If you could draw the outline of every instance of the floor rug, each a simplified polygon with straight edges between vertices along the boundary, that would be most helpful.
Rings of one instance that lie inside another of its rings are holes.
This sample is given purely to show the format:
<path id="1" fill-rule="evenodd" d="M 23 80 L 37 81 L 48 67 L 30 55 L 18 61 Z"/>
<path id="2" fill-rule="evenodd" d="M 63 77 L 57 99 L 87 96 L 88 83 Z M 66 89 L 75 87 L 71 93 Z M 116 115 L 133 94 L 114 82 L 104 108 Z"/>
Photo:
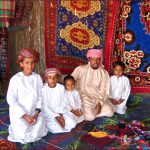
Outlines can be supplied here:
<path id="1" fill-rule="evenodd" d="M 145 124 L 146 130 L 150 131 L 150 108 L 150 95 L 148 94 L 132 94 L 134 95 L 130 95 L 130 97 L 128 101 L 128 106 L 127 113 L 124 115 L 118 115 L 116 114 L 111 118 L 104 117 L 98 118 L 91 122 L 83 122 L 81 123 L 74 129 L 71 132 L 62 134 L 54 134 L 48 133 L 48 135 L 40 140 L 36 142 L 23 145 L 24 144 L 17 143 L 11 144 L 7 141 L 9 121 L 8 104 L 7 104 L 5 99 L 1 99 L 0 102 L 0 149 L 5 147 L 9 145 L 10 147 L 18 149 L 31 150 L 53 150 L 66 149 L 70 150 L 71 149 L 75 150 L 84 149 L 94 150 L 101 149 L 113 149 L 118 148 L 125 145 L 120 142 L 124 142 L 125 141 L 120 141 L 121 137 L 123 139 L 120 134 L 121 132 L 125 136 L 126 134 L 131 132 L 131 130 L 126 130 L 122 129 L 118 130 L 118 123 L 122 121 L 126 122 L 126 124 L 130 123 L 134 120 L 140 121 L 143 124 Z M 105 132 L 113 137 L 112 135 L 114 135 L 119 139 L 108 139 L 108 136 L 103 139 L 95 139 L 95 137 L 90 137 L 88 133 L 95 130 L 98 130 L 104 132 Z M 129 144 L 128 147 L 130 149 L 134 149 L 132 148 L 138 149 L 139 147 L 144 145 L 146 148 L 146 145 L 137 142 L 136 144 Z M 104 144 L 103 145 L 99 143 L 101 142 Z"/>

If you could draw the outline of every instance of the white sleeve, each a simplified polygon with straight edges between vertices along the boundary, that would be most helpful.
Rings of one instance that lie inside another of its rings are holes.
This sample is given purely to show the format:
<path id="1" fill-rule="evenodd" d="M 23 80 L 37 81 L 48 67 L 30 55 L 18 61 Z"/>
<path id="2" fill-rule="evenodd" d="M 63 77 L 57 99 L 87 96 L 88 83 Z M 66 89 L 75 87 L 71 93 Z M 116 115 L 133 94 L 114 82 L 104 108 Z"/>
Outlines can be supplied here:
<path id="1" fill-rule="evenodd" d="M 37 83 L 38 81 L 37 87 L 38 85 L 37 89 L 38 91 L 36 92 L 38 92 L 37 94 L 38 98 L 37 96 L 37 101 L 36 108 L 37 108 L 41 109 L 42 107 L 42 90 L 43 82 L 39 74 L 38 76 L 38 78 Z"/>
<path id="2" fill-rule="evenodd" d="M 43 104 L 42 110 L 44 115 L 47 119 L 54 118 L 57 116 L 59 116 L 59 114 L 54 112 L 52 108 L 48 105 L 47 100 L 46 93 L 43 88 L 42 92 Z"/>
<path id="3" fill-rule="evenodd" d="M 124 91 L 124 93 L 121 99 L 124 99 L 126 102 L 130 94 L 131 88 L 130 83 L 128 78 L 126 78 L 125 86 Z"/>
<path id="4" fill-rule="evenodd" d="M 77 90 L 76 95 L 78 105 L 77 103 L 77 109 L 81 109 L 82 111 L 82 103 L 79 92 Z"/>
<path id="5" fill-rule="evenodd" d="M 68 95 L 64 93 L 63 98 L 63 102 L 64 102 L 62 107 L 64 108 L 64 112 L 69 111 L 73 110 L 72 109 L 71 104 L 70 106 L 69 100 L 67 96 Z"/>
<path id="6" fill-rule="evenodd" d="M 17 87 L 17 79 L 13 77 L 10 81 L 7 93 L 7 101 L 11 110 L 19 117 L 17 118 L 21 118 L 25 113 L 26 115 L 26 112 L 23 107 L 19 104 L 18 99 L 18 95 L 17 97 L 18 93 L 18 88 L 19 88 L 21 87 Z"/>

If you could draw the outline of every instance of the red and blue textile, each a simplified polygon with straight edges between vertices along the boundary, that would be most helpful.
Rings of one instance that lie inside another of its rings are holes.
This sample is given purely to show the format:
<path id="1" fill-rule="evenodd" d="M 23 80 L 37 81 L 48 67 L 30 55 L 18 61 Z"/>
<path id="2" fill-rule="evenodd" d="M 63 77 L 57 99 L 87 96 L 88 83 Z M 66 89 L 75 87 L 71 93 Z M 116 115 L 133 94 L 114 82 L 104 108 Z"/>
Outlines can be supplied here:
<path id="1" fill-rule="evenodd" d="M 126 66 L 126 73 L 128 76 L 130 80 L 132 87 L 132 92 L 150 92 L 150 43 L 149 45 L 150 37 L 150 27 L 149 29 L 150 22 L 149 18 L 150 10 L 150 1 L 146 0 L 145 1 L 139 0 L 126 0 L 124 1 L 120 1 L 120 3 L 118 3 L 118 14 L 117 16 L 115 29 L 113 33 L 114 34 L 112 40 L 111 44 L 109 46 L 111 47 L 107 52 L 109 56 L 108 61 L 107 63 L 106 61 L 106 66 L 109 72 L 112 72 L 112 67 L 113 63 L 117 60 L 123 60 Z"/>
<path id="2" fill-rule="evenodd" d="M 105 41 L 106 29 L 108 18 L 107 14 L 109 3 L 107 0 L 99 0 L 95 1 L 89 0 L 85 0 L 81 1 L 77 0 L 73 1 L 59 0 L 58 1 L 52 0 L 44 0 L 45 10 L 44 12 L 45 16 L 45 39 L 46 61 L 46 67 L 56 67 L 60 69 L 64 73 L 71 73 L 75 67 L 76 67 L 87 62 L 86 54 L 88 49 L 93 48 L 104 48 Z"/>

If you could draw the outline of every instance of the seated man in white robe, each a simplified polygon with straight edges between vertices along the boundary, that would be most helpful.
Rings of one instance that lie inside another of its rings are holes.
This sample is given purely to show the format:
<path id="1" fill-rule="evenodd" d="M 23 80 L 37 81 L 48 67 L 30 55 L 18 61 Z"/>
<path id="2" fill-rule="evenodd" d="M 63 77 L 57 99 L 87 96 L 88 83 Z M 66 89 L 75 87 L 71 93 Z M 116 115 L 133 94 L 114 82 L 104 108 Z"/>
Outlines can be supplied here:
<path id="1" fill-rule="evenodd" d="M 78 89 L 81 96 L 82 103 L 83 105 L 83 109 L 85 116 L 85 120 L 89 120 L 89 121 L 93 120 L 97 117 L 104 116 L 110 117 L 112 116 L 114 112 L 113 111 L 112 105 L 109 100 L 109 95 L 110 81 L 108 73 L 104 68 L 102 64 L 103 57 L 102 54 L 102 50 L 92 49 L 88 51 L 87 56 L 89 63 L 85 65 L 82 65 L 76 68 L 72 74 L 72 75 L 75 79 L 77 83 L 77 89 Z"/>
<path id="2" fill-rule="evenodd" d="M 47 134 L 47 132 L 45 120 L 41 111 L 42 105 L 42 98 L 41 91 L 43 84 L 42 80 L 39 74 L 33 72 L 35 67 L 36 62 L 39 58 L 39 53 L 29 48 L 23 48 L 19 53 L 18 58 L 18 62 L 19 64 L 22 69 L 22 71 L 13 76 L 10 81 L 8 90 L 7 95 L 7 101 L 9 105 L 9 114 L 10 120 L 9 133 L 8 140 L 14 142 L 19 142 L 23 144 L 24 144 L 36 141 Z"/>
<path id="3" fill-rule="evenodd" d="M 43 108 L 44 114 L 46 118 L 46 125 L 49 132 L 54 133 L 58 133 L 69 132 L 76 126 L 76 122 L 72 117 L 70 114 L 70 113 L 67 108 L 68 107 L 65 99 L 64 98 L 64 86 L 58 83 L 57 84 L 58 80 L 60 73 L 60 72 L 58 69 L 54 68 L 49 68 L 51 69 L 46 69 L 45 74 L 46 83 L 45 84 L 42 89 L 43 101 Z"/>

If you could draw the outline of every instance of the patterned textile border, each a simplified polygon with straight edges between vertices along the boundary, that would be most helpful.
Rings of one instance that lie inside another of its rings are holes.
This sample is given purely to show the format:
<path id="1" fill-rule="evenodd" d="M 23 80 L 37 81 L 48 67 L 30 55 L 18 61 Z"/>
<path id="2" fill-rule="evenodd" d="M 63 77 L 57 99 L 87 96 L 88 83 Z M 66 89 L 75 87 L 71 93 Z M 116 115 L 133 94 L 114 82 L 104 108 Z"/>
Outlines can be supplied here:
<path id="1" fill-rule="evenodd" d="M 108 23 L 106 28 L 107 28 L 106 40 L 105 43 L 106 43 L 105 46 L 104 61 L 104 64 L 107 71 L 110 72 L 110 69 L 112 57 L 112 51 L 114 47 L 114 41 L 116 28 L 116 24 L 118 17 L 120 4 L 120 0 L 116 0 L 114 1 L 110 0 L 108 4 L 108 14 L 107 12 Z"/>
<path id="2" fill-rule="evenodd" d="M 112 38 L 113 43 L 109 44 L 113 47 L 110 48 L 110 58 L 112 58 L 112 60 L 108 60 L 110 64 L 107 64 L 108 69 L 112 74 L 112 67 L 113 63 L 117 60 L 121 60 L 125 62 L 126 66 L 126 73 L 128 76 L 130 80 L 132 87 L 132 92 L 150 92 L 150 70 L 150 50 L 149 52 L 150 47 L 149 43 L 150 39 L 149 30 L 148 26 L 150 22 L 148 19 L 148 15 L 150 12 L 149 1 L 145 1 L 143 2 L 140 0 L 123 0 L 125 1 L 120 1 L 120 9 L 118 9 L 120 12 L 118 16 L 119 19 L 116 20 L 116 29 L 114 39 Z"/>
<path id="3" fill-rule="evenodd" d="M 85 0 L 80 3 L 77 1 L 72 1 L 58 0 L 57 2 L 53 0 L 45 0 L 44 2 L 45 12 L 44 10 L 45 18 L 45 41 L 46 59 L 46 63 L 47 67 L 56 67 L 60 69 L 64 73 L 71 73 L 76 66 L 87 63 L 86 55 L 87 49 L 92 48 L 104 48 L 106 31 L 108 22 L 107 10 L 113 11 L 112 6 L 113 1 L 97 0 L 96 1 L 92 0 Z M 112 16 L 114 14 L 110 12 Z M 111 7 L 112 9 L 108 8 L 107 7 Z"/>

